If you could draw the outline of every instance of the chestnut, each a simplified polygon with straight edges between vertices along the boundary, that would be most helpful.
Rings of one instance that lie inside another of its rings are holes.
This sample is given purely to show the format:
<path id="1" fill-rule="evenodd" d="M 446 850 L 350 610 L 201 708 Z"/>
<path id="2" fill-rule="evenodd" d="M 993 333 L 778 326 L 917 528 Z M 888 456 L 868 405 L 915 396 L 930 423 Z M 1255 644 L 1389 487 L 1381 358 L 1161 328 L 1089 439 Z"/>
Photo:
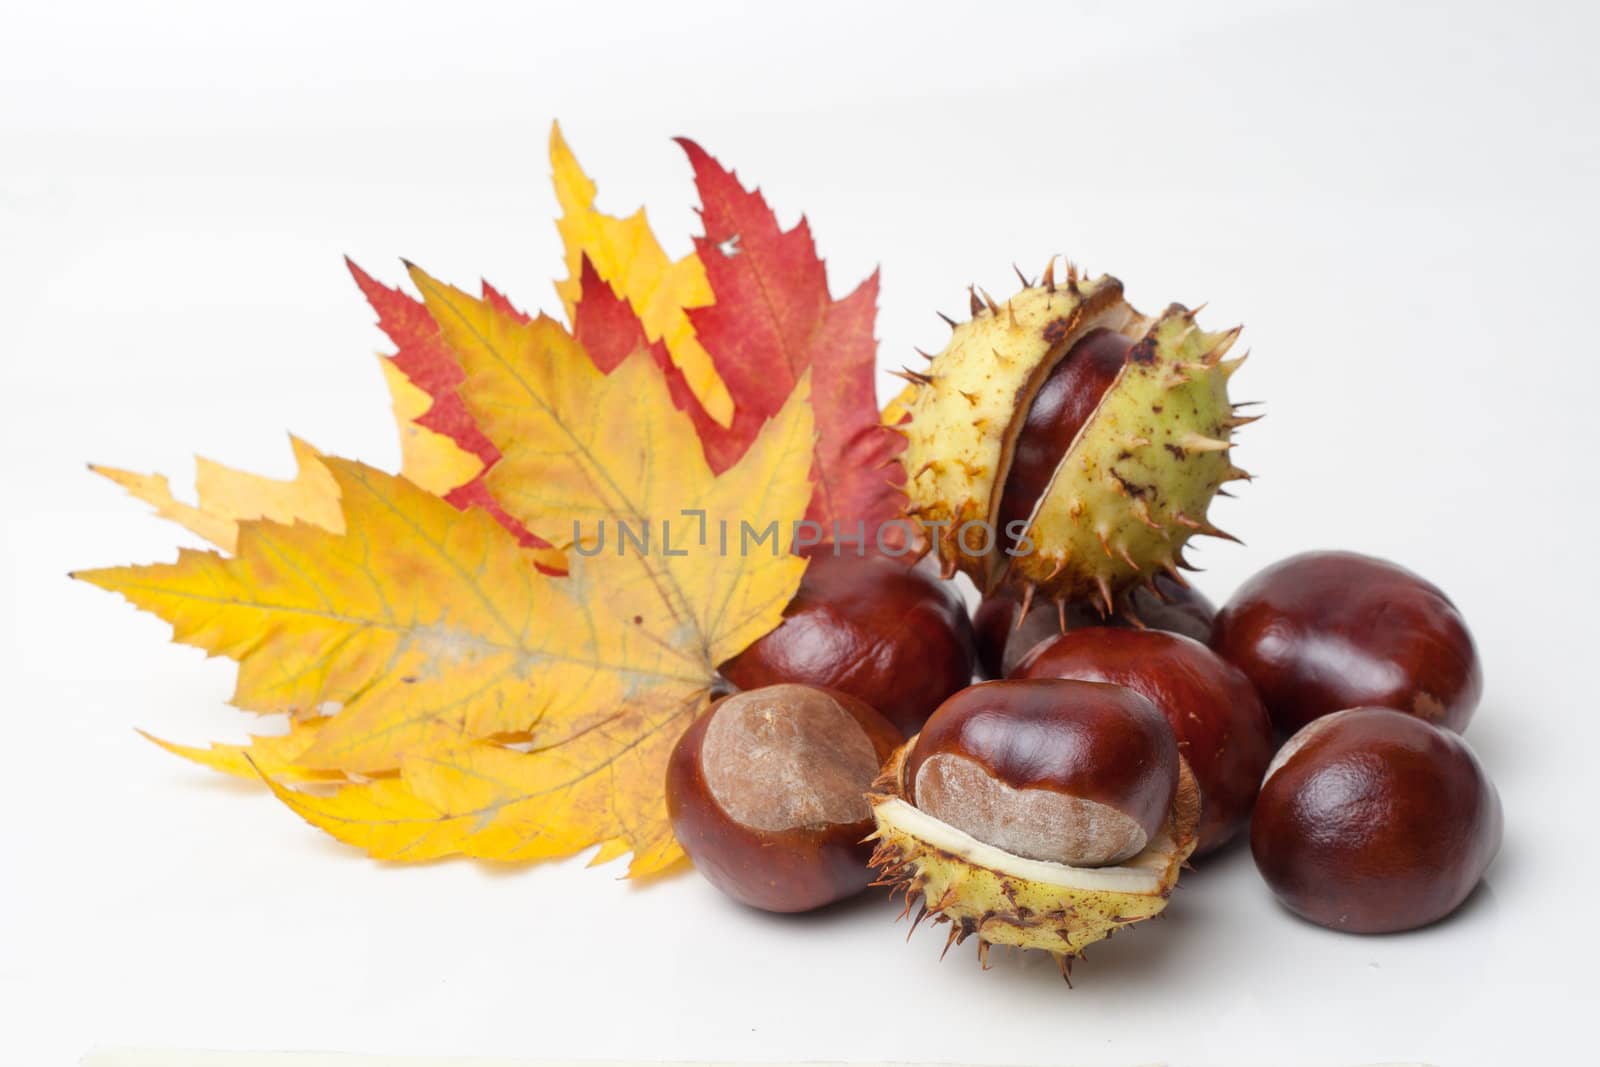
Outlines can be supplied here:
<path id="1" fill-rule="evenodd" d="M 1245 676 L 1199 642 L 1178 634 L 1149 630 L 1086 628 L 1055 637 L 1035 647 L 1016 667 L 1013 677 L 1072 679 L 1125 686 L 1143 696 L 1161 710 L 1177 739 L 1178 747 L 1194 774 L 1201 798 L 1197 854 L 1214 850 L 1235 836 L 1247 824 L 1260 781 L 1275 749 L 1272 724 L 1252 685 Z"/>
<path id="2" fill-rule="evenodd" d="M 1346 709 L 1318 719 L 1295 734 L 1273 760 L 1261 789 L 1251 827 L 1251 847 L 1259 870 L 1280 901 L 1291 911 L 1319 925 L 1357 933 L 1396 932 L 1427 925 L 1453 912 L 1471 892 L 1498 851 L 1503 830 L 1499 795 L 1462 737 L 1391 708 Z"/>
<path id="3" fill-rule="evenodd" d="M 1171 631 L 1202 641 L 1208 641 L 1216 608 L 1203 594 L 1160 571 L 1153 578 L 1154 589 L 1138 585 L 1116 596 L 1114 613 L 1106 616 L 1098 602 L 1072 601 L 1060 606 L 1049 600 L 1036 600 L 1023 618 L 1018 594 L 1009 588 L 985 597 L 973 614 L 973 626 L 981 671 L 989 678 L 1008 677 L 1016 665 L 1035 645 L 1063 633 L 1086 627 L 1127 627 Z"/>
<path id="4" fill-rule="evenodd" d="M 1075 866 L 1098 866 L 1117 863 L 1141 852 L 1167 820 L 1178 785 L 1179 754 L 1174 735 L 1157 707 L 1128 688 L 1091 682 L 1031 679 L 979 683 L 954 695 L 939 707 L 912 745 L 903 771 L 910 801 L 918 810 L 1011 855 Z"/>
<path id="5" fill-rule="evenodd" d="M 814 909 L 858 893 L 871 882 L 870 847 L 863 842 L 874 826 L 865 793 L 903 737 L 893 724 L 863 702 L 846 694 L 796 684 L 783 684 L 732 694 L 713 703 L 683 734 L 669 758 L 665 795 L 674 833 L 696 868 L 721 891 L 744 904 L 779 913 Z"/>
<path id="6" fill-rule="evenodd" d="M 1252 680 L 1280 732 L 1290 734 L 1322 715 L 1345 708 L 1367 705 L 1390 707 L 1457 731 L 1465 728 L 1482 693 L 1481 671 L 1473 640 L 1459 611 L 1439 589 L 1401 566 L 1356 553 L 1323 551 L 1300 554 L 1276 563 L 1247 581 L 1216 616 L 1211 646 Z"/>
<path id="7" fill-rule="evenodd" d="M 721 666 L 722 676 L 742 690 L 786 682 L 831 688 L 863 700 L 908 734 L 916 731 L 943 699 L 971 683 L 975 667 L 975 652 L 970 621 L 963 602 L 952 585 L 894 558 L 820 549 L 812 558 L 780 625 Z"/>
<path id="8" fill-rule="evenodd" d="M 1053 368 L 1035 396 L 1017 436 L 995 523 L 1000 531 L 1009 533 L 1013 523 L 1025 523 L 1054 477 L 1059 464 L 1121 370 L 1134 340 L 1109 329 L 1094 329 L 1078 339 Z"/>

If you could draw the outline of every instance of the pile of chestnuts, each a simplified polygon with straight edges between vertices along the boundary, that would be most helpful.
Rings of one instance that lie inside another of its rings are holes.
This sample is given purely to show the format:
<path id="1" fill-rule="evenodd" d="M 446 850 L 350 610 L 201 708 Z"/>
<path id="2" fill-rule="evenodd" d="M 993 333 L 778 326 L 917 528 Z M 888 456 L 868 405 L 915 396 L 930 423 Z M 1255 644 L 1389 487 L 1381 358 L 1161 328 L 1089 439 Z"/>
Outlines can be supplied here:
<path id="1" fill-rule="evenodd" d="M 1234 430 L 1251 421 L 1225 395 L 1236 361 L 1222 359 L 1237 331 L 1205 334 L 1179 305 L 1147 317 L 1127 306 L 1115 278 L 1054 282 L 1051 271 L 1004 305 L 973 295 L 973 317 L 912 386 L 908 514 L 923 524 L 927 563 L 819 545 L 781 624 L 720 668 L 728 687 L 681 737 L 669 764 L 666 800 L 678 842 L 705 877 L 738 902 L 777 912 L 814 910 L 878 884 L 903 897 L 903 914 L 948 926 L 947 947 L 975 937 L 983 960 L 992 944 L 1046 950 L 1066 973 L 1085 946 L 1159 913 L 1188 862 L 1246 837 L 1260 875 L 1287 910 L 1323 927 L 1360 934 L 1410 930 L 1448 917 L 1478 885 L 1501 845 L 1502 817 L 1498 793 L 1462 736 L 1483 691 L 1477 651 L 1460 612 L 1438 588 L 1401 566 L 1350 552 L 1312 551 L 1275 563 L 1249 580 L 1218 610 L 1181 576 L 1183 542 L 1196 533 L 1221 536 L 1203 510 L 1224 482 L 1246 476 L 1227 458 Z M 1004 524 L 1003 546 L 1040 542 L 1045 562 L 979 553 L 949 526 L 973 515 Z M 973 612 L 951 580 L 959 570 L 980 589 Z"/>
<path id="2" fill-rule="evenodd" d="M 900 772 L 919 811 L 1010 857 L 1092 873 L 1127 863 L 1160 834 L 1178 790 L 1180 762 L 1199 790 L 1195 853 L 1216 851 L 1246 830 L 1259 871 L 1285 906 L 1314 923 L 1352 932 L 1402 931 L 1441 919 L 1463 902 L 1495 856 L 1502 828 L 1497 792 L 1461 735 L 1482 689 L 1477 654 L 1461 615 L 1436 587 L 1398 566 L 1347 552 L 1311 552 L 1274 565 L 1247 582 L 1219 612 L 1190 590 L 1170 589 L 1170 602 L 1130 598 L 1124 615 L 1102 619 L 1090 607 L 1022 609 L 1003 597 L 979 603 L 977 632 L 950 583 L 892 559 L 815 554 L 783 624 L 724 667 L 737 690 L 717 700 L 684 735 L 672 758 L 666 790 L 676 834 L 695 864 L 713 884 L 744 904 L 779 912 L 807 911 L 853 895 L 872 884 L 873 818 L 867 795 L 894 752 L 908 741 Z"/>

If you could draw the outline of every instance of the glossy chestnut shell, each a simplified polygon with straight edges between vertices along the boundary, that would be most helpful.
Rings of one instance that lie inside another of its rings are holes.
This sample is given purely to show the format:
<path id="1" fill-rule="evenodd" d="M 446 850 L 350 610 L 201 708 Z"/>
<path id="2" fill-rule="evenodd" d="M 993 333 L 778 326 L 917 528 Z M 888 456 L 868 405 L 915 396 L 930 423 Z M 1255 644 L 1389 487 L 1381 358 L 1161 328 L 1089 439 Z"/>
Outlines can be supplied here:
<path id="1" fill-rule="evenodd" d="M 1261 790 L 1252 822 L 1251 845 L 1258 869 L 1286 908 L 1315 923 L 1352 933 L 1378 933 L 1408 930 L 1444 918 L 1464 901 L 1498 851 L 1503 830 L 1499 796 L 1470 747 L 1456 734 L 1389 708 L 1358 708 L 1320 718 L 1293 736 L 1274 760 Z"/>
<path id="2" fill-rule="evenodd" d="M 742 690 L 786 682 L 833 688 L 866 702 L 908 734 L 915 732 L 943 700 L 971 682 L 976 664 L 971 622 L 953 585 L 890 557 L 857 555 L 842 545 L 840 556 L 825 548 L 813 555 L 797 592 L 786 609 L 783 623 L 720 667 L 724 677 Z"/>
<path id="3" fill-rule="evenodd" d="M 1178 633 L 1203 642 L 1209 639 L 1216 608 L 1203 594 L 1159 571 L 1154 578 L 1155 590 L 1139 585 L 1116 596 L 1114 613 L 1106 616 L 1098 603 L 1076 600 L 1059 607 L 1047 599 L 1037 599 L 1019 625 L 1022 604 L 1016 591 L 1007 589 L 983 598 L 973 616 L 973 626 L 981 672 L 988 678 L 1008 677 L 1019 661 L 1039 643 L 1063 633 L 1087 627 L 1147 628 Z"/>
<path id="4" fill-rule="evenodd" d="M 1133 340 L 1109 329 L 1095 329 L 1078 340 L 1052 370 L 1037 393 L 1018 435 L 997 516 L 997 527 L 1003 535 L 1016 523 L 1025 522 L 1048 486 L 1065 454 L 1120 372 Z"/>
<path id="5" fill-rule="evenodd" d="M 846 694 L 798 685 L 778 685 L 731 695 L 715 702 L 685 731 L 670 756 L 666 780 L 666 801 L 675 836 L 698 870 L 721 891 L 744 904 L 774 912 L 797 912 L 817 908 L 859 892 L 870 883 L 870 847 L 862 842 L 873 828 L 865 793 L 904 735 L 868 705 Z"/>
<path id="6" fill-rule="evenodd" d="M 1081 867 L 1119 862 L 1139 852 L 1166 821 L 1177 789 L 1179 754 L 1173 733 L 1155 705 L 1128 688 L 1080 681 L 1030 679 L 979 683 L 954 695 L 935 712 L 911 747 L 904 773 L 909 799 L 915 807 L 987 844 L 1019 856 Z"/>
<path id="7" fill-rule="evenodd" d="M 1217 849 L 1245 827 L 1263 774 L 1274 752 L 1272 724 L 1258 696 L 1245 676 L 1198 641 L 1180 635 L 1153 630 L 1086 628 L 1058 636 L 1036 646 L 1017 667 L 1013 677 L 1074 679 L 1125 686 L 1142 695 L 1163 712 L 1177 739 L 1178 748 L 1194 773 L 1201 795 L 1198 854 Z"/>
<path id="8" fill-rule="evenodd" d="M 1279 730 L 1287 734 L 1332 711 L 1366 705 L 1394 708 L 1460 732 L 1467 725 L 1482 692 L 1481 670 L 1473 640 L 1458 609 L 1437 587 L 1396 564 L 1354 553 L 1323 551 L 1294 556 L 1265 569 L 1246 582 L 1216 616 L 1211 647 L 1250 677 Z"/>

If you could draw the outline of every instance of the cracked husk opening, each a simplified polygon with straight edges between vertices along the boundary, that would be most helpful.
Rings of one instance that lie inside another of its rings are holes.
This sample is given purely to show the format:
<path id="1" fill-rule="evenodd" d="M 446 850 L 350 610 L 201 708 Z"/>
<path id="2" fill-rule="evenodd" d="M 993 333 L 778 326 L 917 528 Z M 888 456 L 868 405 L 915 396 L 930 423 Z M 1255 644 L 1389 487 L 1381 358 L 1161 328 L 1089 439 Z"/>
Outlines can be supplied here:
<path id="1" fill-rule="evenodd" d="M 1072 959 L 1088 945 L 1110 936 L 1119 928 L 1161 913 L 1185 860 L 1194 851 L 1201 799 L 1191 769 L 1180 759 L 1179 788 L 1165 827 L 1140 853 L 1114 867 L 1076 867 L 1012 855 L 920 811 L 905 799 L 904 764 L 915 737 L 893 755 L 869 796 L 877 826 L 872 864 L 880 872 L 877 883 L 905 896 L 904 916 L 918 908 L 912 929 L 926 918 L 951 925 L 945 950 L 972 937 L 978 938 L 980 959 L 986 963 L 989 944 L 1039 949 L 1052 953 L 1066 976 Z"/>
<path id="2" fill-rule="evenodd" d="M 1109 607 L 1114 593 L 1164 570 L 1176 577 L 1184 544 L 1197 534 L 1227 537 L 1206 518 L 1209 503 L 1225 483 L 1250 477 L 1230 461 L 1234 430 L 1245 423 L 1228 399 L 1227 382 L 1242 360 L 1223 360 L 1239 331 L 1206 332 L 1196 326 L 1194 313 L 1176 304 L 1148 318 L 1128 305 L 1116 278 L 1081 279 L 1071 271 L 1066 283 L 1025 288 L 1001 305 L 975 306 L 972 321 L 956 325 L 949 345 L 914 382 L 905 424 L 908 513 L 923 522 L 946 571 L 963 570 L 987 593 L 1005 584 L 1033 588 L 1058 601 L 1097 596 Z M 1012 560 L 999 550 L 999 536 L 960 535 L 963 523 L 995 523 L 1018 432 L 1043 380 L 1077 340 L 1096 328 L 1112 328 L 1135 342 L 1127 364 L 1059 462 L 1054 479 L 1035 504 L 1025 538 L 1034 550 Z"/>

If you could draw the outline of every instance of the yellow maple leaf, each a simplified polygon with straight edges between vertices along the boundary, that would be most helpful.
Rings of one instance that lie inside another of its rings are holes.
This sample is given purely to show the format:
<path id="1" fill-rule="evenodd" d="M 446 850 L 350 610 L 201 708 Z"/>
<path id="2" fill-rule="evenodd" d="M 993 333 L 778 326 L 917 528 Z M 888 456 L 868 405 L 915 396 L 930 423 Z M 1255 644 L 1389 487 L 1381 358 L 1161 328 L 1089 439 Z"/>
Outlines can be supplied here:
<path id="1" fill-rule="evenodd" d="M 338 771 L 326 771 L 300 766 L 297 762 L 316 740 L 320 728 L 329 720 L 325 716 L 290 720 L 288 733 L 274 735 L 255 735 L 245 744 L 216 743 L 204 748 L 179 744 L 139 731 L 144 737 L 167 751 L 213 770 L 254 781 L 264 774 L 281 780 L 313 782 L 344 780 L 347 776 Z"/>
<path id="2" fill-rule="evenodd" d="M 420 419 L 434 404 L 433 398 L 409 379 L 391 357 L 378 357 L 391 395 L 393 413 L 400 432 L 403 476 L 432 493 L 444 497 L 471 482 L 483 468 L 482 461 L 450 438 L 421 424 Z M 563 573 L 566 568 L 565 554 L 556 547 L 526 546 L 527 550 L 539 565 L 552 573 Z M 451 498 L 459 506 L 465 506 L 461 501 Z"/>
<path id="3" fill-rule="evenodd" d="M 715 301 L 703 266 L 695 253 L 673 262 L 652 233 L 643 208 L 622 219 L 595 210 L 596 184 L 584 173 L 562 135 L 558 124 L 552 125 L 549 144 L 554 186 L 563 215 L 556 222 L 565 246 L 568 278 L 555 284 L 571 322 L 580 293 L 581 261 L 586 255 L 598 273 L 631 305 L 651 341 L 661 340 L 707 414 L 721 426 L 731 424 L 734 404 L 710 357 L 697 338 L 685 309 L 710 305 Z"/>
<path id="4" fill-rule="evenodd" d="M 479 509 L 462 513 L 406 481 L 347 461 L 326 460 L 341 492 L 347 530 L 342 535 L 304 524 L 244 523 L 234 558 L 184 549 L 176 563 L 89 571 L 81 575 L 171 622 L 176 640 L 240 660 L 234 703 L 253 710 L 308 714 L 329 704 L 343 705 L 300 761 L 321 768 L 366 772 L 395 767 L 400 754 L 441 722 L 473 737 L 529 729 L 545 710 L 539 696 L 564 690 L 566 676 L 535 694 L 528 679 L 565 671 L 579 676 L 573 687 L 596 686 L 596 692 L 613 696 L 621 681 L 607 676 L 611 663 L 598 651 L 545 663 L 547 649 L 569 637 L 556 617 L 571 607 L 572 587 L 534 573 L 511 534 Z"/>
<path id="5" fill-rule="evenodd" d="M 345 787 L 329 797 L 273 789 L 310 822 L 379 856 L 422 859 L 456 852 L 512 860 L 564 855 L 598 843 L 602 858 L 632 851 L 635 875 L 665 869 L 680 856 L 667 824 L 661 788 L 667 751 L 706 698 L 718 664 L 776 625 L 805 565 L 771 543 L 754 551 L 634 552 L 572 557 L 567 578 L 543 576 L 507 530 L 479 509 L 461 512 L 407 481 L 343 460 L 325 460 L 343 504 L 344 532 L 259 521 L 242 524 L 235 559 L 185 550 L 175 564 L 105 569 L 80 575 L 171 621 L 176 639 L 241 661 L 236 698 L 241 706 L 306 713 L 331 702 L 341 706 L 294 762 L 295 769 L 375 774 L 398 768 L 399 776 Z M 659 369 L 641 352 L 604 376 L 550 319 L 523 323 L 416 271 L 417 282 L 468 375 L 461 394 L 503 454 L 509 482 L 540 468 L 539 452 L 560 448 L 601 504 L 583 513 L 677 523 L 680 547 L 688 544 L 680 509 L 697 509 L 709 528 L 791 529 L 809 499 L 811 416 L 804 383 L 734 469 L 713 478 L 688 419 L 673 408 Z M 526 504 L 518 519 L 540 513 L 540 492 L 509 496 Z M 577 484 L 557 478 L 558 497 Z M 524 737 L 528 750 L 502 743 Z"/>
<path id="6" fill-rule="evenodd" d="M 307 522 L 336 532 L 343 528 L 336 486 L 320 462 L 320 453 L 311 445 L 291 435 L 291 444 L 297 463 L 297 477 L 286 481 L 240 471 L 201 457 L 196 459 L 196 504 L 192 505 L 176 500 L 165 475 L 137 473 L 93 464 L 89 469 L 123 487 L 130 495 L 153 506 L 159 515 L 181 525 L 227 552 L 235 551 L 240 521 L 265 518 L 280 523 Z"/>
<path id="7" fill-rule="evenodd" d="M 672 406 L 664 378 L 645 352 L 636 352 L 609 374 L 602 373 L 559 324 L 545 316 L 524 322 L 411 266 L 411 276 L 467 378 L 460 394 L 477 424 L 502 455 L 487 476 L 491 490 L 510 514 L 531 528 L 560 532 L 561 522 L 583 524 L 590 551 L 627 558 L 696 631 L 695 639 L 712 669 L 767 630 L 740 622 L 749 611 L 770 612 L 769 590 L 758 580 L 769 568 L 797 578 L 804 563 L 784 555 L 788 533 L 806 506 L 789 507 L 809 489 L 807 459 L 813 436 L 808 375 L 739 463 L 719 477 L 712 474 L 688 418 Z M 615 532 L 620 523 L 655 538 L 655 551 L 623 552 Z M 759 534 L 775 521 L 781 534 L 746 553 L 745 527 Z M 610 530 L 610 544 L 593 545 L 591 532 L 602 525 Z M 735 543 L 722 551 L 723 532 Z M 667 522 L 676 541 L 661 532 Z"/>
<path id="8" fill-rule="evenodd" d="M 361 846 L 378 859 L 424 861 L 455 854 L 505 861 L 525 861 L 568 856 L 598 843 L 597 863 L 632 851 L 629 874 L 635 877 L 661 873 L 682 858 L 666 816 L 662 788 L 667 760 L 678 736 L 704 705 L 704 688 L 672 695 L 663 691 L 617 704 L 604 725 L 531 753 L 480 742 L 447 742 L 404 758 L 399 777 L 346 786 L 330 795 L 296 792 L 268 779 L 275 794 L 303 818 L 341 840 Z"/>
<path id="9" fill-rule="evenodd" d="M 433 399 L 428 393 L 411 382 L 390 357 L 379 357 L 385 381 L 390 393 L 394 418 L 399 428 L 403 475 L 430 492 L 442 496 L 471 480 L 483 467 L 482 461 L 447 437 L 420 424 L 417 420 L 433 406 Z"/>

